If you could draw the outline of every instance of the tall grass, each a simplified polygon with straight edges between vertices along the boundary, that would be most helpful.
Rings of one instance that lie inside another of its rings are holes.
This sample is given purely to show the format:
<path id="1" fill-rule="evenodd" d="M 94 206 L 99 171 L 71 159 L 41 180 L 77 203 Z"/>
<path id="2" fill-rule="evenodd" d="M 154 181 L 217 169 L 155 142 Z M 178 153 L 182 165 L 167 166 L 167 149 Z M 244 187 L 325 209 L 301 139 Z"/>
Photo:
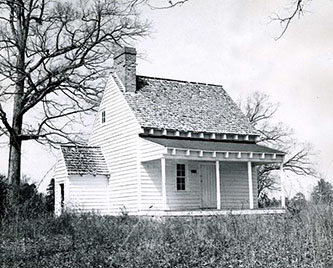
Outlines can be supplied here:
<path id="1" fill-rule="evenodd" d="M 228 216 L 187 218 L 165 218 L 161 220 L 153 218 L 115 217 L 106 217 L 90 214 L 75 215 L 71 214 L 65 214 L 57 218 L 46 216 L 35 219 L 26 219 L 22 220 L 17 217 L 2 222 L 0 233 L 0 267 L 266 267 L 279 267 L 283 268 L 294 267 L 323 267 L 328 268 L 333 267 L 333 206 L 325 205 L 310 205 L 298 213 L 294 214 L 258 216 Z"/>

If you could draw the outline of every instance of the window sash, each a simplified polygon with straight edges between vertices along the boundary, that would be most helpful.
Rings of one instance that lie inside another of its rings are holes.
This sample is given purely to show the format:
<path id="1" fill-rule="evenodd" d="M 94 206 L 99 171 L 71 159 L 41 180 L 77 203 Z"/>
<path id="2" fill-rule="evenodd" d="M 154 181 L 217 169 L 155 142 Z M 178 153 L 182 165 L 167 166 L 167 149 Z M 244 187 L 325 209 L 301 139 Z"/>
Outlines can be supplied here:
<path id="1" fill-rule="evenodd" d="M 177 164 L 176 169 L 176 187 L 177 191 L 185 191 L 186 189 L 186 171 L 185 164 Z"/>
<path id="2" fill-rule="evenodd" d="M 104 123 L 106 122 L 106 112 L 104 111 L 102 111 L 101 116 L 101 122 Z"/>

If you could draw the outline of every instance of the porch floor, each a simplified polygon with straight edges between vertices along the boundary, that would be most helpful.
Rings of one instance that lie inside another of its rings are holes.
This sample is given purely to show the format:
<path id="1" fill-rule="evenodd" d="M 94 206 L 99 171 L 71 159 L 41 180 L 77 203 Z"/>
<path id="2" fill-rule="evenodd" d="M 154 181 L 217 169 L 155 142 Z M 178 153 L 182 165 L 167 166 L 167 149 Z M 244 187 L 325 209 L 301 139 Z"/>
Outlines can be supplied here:
<path id="1" fill-rule="evenodd" d="M 286 212 L 286 210 L 282 208 L 274 208 L 270 209 L 242 209 L 236 210 L 238 209 L 230 210 L 232 209 L 226 210 L 228 209 L 222 210 L 212 209 L 198 210 L 192 209 L 194 210 L 180 210 L 152 211 L 141 211 L 133 214 L 141 216 L 157 216 L 161 217 L 166 216 L 172 216 L 170 217 L 177 216 L 207 216 L 230 215 L 261 215 L 278 214 L 282 214 Z"/>

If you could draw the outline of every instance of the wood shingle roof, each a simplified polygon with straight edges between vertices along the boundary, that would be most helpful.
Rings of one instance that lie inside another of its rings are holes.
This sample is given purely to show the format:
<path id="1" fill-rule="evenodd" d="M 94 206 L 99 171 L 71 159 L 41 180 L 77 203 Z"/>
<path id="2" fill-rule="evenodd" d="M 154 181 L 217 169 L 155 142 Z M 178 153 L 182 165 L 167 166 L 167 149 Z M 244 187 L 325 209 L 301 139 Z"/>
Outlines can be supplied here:
<path id="1" fill-rule="evenodd" d="M 236 104 L 226 92 L 222 86 L 174 80 L 137 76 L 137 89 L 135 93 L 127 92 L 123 93 L 129 105 L 133 111 L 138 121 L 142 127 L 164 129 L 170 129 L 182 131 L 246 134 L 258 135 L 258 133 L 245 116 Z"/>
<path id="2" fill-rule="evenodd" d="M 105 159 L 100 148 L 101 147 L 83 146 L 61 146 L 61 150 L 64 157 L 65 164 L 67 169 L 68 175 L 83 175 L 87 174 L 98 175 L 109 175 L 109 172 L 106 163 Z"/>

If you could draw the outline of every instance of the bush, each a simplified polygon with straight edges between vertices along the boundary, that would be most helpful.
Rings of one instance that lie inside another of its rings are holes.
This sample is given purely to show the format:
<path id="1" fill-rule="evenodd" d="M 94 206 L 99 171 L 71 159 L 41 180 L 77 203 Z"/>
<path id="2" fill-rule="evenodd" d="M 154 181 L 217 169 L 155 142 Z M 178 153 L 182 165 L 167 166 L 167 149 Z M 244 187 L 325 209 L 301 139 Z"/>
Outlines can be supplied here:
<path id="1" fill-rule="evenodd" d="M 300 212 L 306 208 L 307 204 L 305 197 L 303 193 L 299 192 L 288 202 L 287 203 L 287 207 L 288 211 L 294 215 L 298 215 Z"/>
<path id="2" fill-rule="evenodd" d="M 5 176 L 0 174 L 0 219 L 4 218 L 6 214 L 8 203 L 8 198 L 7 200 L 8 194 L 8 184 L 7 184 Z"/>
<path id="3" fill-rule="evenodd" d="M 281 206 L 281 202 L 274 197 L 272 199 L 266 194 L 268 193 L 261 193 L 261 194 L 258 198 L 258 207 L 261 208 L 266 208 L 279 207 Z"/>
<path id="4" fill-rule="evenodd" d="M 10 196 L 11 187 L 8 183 L 4 178 L 4 176 L 0 176 L 0 219 L 10 218 L 14 217 L 18 217 L 23 219 L 28 218 L 35 218 L 49 212 L 49 206 L 44 195 L 40 193 L 38 193 L 36 185 L 34 184 L 25 183 L 20 185 L 15 203 L 8 201 L 10 200 Z"/>
<path id="5" fill-rule="evenodd" d="M 333 188 L 332 184 L 328 182 L 323 179 L 320 179 L 317 184 L 314 188 L 311 194 L 311 198 L 314 203 L 319 204 L 317 203 L 328 204 L 332 204 L 333 202 Z"/>

